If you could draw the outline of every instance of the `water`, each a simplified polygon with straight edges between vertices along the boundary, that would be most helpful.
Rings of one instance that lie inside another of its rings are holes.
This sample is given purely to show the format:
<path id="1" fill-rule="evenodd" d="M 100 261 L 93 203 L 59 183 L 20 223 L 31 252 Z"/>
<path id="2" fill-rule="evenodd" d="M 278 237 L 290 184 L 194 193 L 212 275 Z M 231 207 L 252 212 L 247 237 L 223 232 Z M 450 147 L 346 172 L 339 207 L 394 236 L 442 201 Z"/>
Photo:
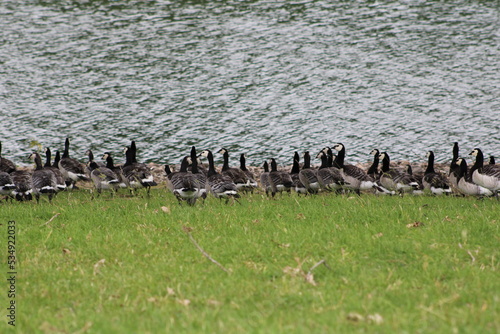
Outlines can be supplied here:
<path id="1" fill-rule="evenodd" d="M 435 1 L 367 2 L 289 1 L 100 1 L 17 0 L 0 2 L 0 122 L 4 156 L 24 165 L 32 142 L 62 150 L 65 136 L 71 137 L 71 156 L 84 160 L 85 149 L 92 148 L 97 156 L 106 151 L 113 151 L 118 162 L 123 160 L 122 148 L 133 139 L 137 141 L 139 160 L 175 164 L 193 146 L 215 150 L 227 147 L 234 165 L 239 153 L 247 153 L 249 164 L 257 165 L 267 158 L 276 157 L 281 164 L 290 164 L 294 150 L 316 152 L 325 146 L 343 141 L 347 148 L 347 161 L 351 163 L 369 161 L 371 148 L 390 151 L 391 158 L 424 161 L 427 149 L 435 150 L 437 162 L 449 161 L 453 141 L 460 141 L 463 156 L 475 147 L 481 147 L 486 155 L 500 153 L 500 58 L 499 7 L 497 1 Z"/>

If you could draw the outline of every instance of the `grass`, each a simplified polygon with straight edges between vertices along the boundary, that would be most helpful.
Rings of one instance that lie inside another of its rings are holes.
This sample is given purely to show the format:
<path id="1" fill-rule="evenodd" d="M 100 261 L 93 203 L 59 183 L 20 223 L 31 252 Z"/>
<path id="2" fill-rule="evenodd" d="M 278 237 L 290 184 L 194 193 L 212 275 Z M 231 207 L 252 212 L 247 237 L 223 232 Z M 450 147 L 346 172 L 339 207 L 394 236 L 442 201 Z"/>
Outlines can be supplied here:
<path id="1" fill-rule="evenodd" d="M 286 196 L 271 200 L 259 194 L 244 196 L 240 204 L 229 205 L 212 198 L 193 207 L 179 206 L 172 195 L 161 189 L 155 189 L 149 198 L 103 196 L 93 200 L 85 191 L 59 194 L 53 203 L 0 203 L 0 219 L 6 240 L 6 222 L 15 219 L 17 226 L 17 333 L 26 333 L 371 333 L 500 333 L 500 235 L 499 230 L 500 204 L 497 200 L 449 197 L 393 197 L 320 195 L 312 197 Z M 230 272 L 225 271 L 205 257 L 190 239 L 189 234 L 215 260 Z M 1 305 L 8 305 L 6 293 L 0 295 Z"/>

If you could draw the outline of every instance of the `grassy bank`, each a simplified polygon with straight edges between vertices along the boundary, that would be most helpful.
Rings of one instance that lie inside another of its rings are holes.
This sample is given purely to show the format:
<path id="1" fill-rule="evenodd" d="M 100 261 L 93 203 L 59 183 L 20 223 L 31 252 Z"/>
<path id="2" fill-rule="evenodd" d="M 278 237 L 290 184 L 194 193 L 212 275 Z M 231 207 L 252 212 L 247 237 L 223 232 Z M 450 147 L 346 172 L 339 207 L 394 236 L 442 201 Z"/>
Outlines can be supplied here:
<path id="1" fill-rule="evenodd" d="M 272 200 L 257 194 L 242 197 L 241 204 L 226 205 L 211 197 L 196 207 L 179 206 L 172 195 L 157 188 L 150 197 L 118 197 L 111 199 L 106 195 L 93 200 L 87 192 L 60 193 L 52 204 L 18 203 L 1 204 L 2 246 L 6 248 L 7 221 L 16 220 L 17 272 L 17 333 L 194 333 L 283 333 L 348 333 L 352 332 L 389 333 L 500 333 L 500 230 L 500 203 L 494 199 L 415 197 L 336 196 L 324 195 L 311 197 L 285 196 Z M 1 294 L 2 305 L 8 305 L 6 293 Z M 2 270 L 8 272 L 4 262 Z M 195 243 L 205 251 L 205 256 Z"/>

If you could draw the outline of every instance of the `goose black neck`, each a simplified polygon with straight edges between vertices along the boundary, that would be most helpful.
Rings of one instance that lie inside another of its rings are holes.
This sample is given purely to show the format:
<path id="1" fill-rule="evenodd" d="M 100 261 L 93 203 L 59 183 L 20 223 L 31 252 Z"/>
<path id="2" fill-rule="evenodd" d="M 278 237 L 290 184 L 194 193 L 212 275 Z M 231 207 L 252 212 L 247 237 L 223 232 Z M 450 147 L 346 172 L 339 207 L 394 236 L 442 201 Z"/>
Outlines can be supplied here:
<path id="1" fill-rule="evenodd" d="M 482 152 L 480 149 L 476 148 L 477 153 L 475 162 L 472 168 L 471 169 L 471 175 L 477 169 L 481 170 L 483 166 L 484 162 L 484 157 Z"/>
<path id="2" fill-rule="evenodd" d="M 459 166 L 458 179 L 459 180 L 467 175 L 467 163 L 465 159 L 462 159 Z"/>
<path id="3" fill-rule="evenodd" d="M 46 148 L 45 154 L 46 156 L 46 162 L 44 166 L 45 167 L 51 167 L 51 152 L 49 148 Z"/>
<path id="4" fill-rule="evenodd" d="M 274 158 L 272 158 L 271 161 L 271 172 L 277 172 L 277 164 Z"/>
<path id="5" fill-rule="evenodd" d="M 113 159 L 109 153 L 106 158 L 106 167 L 110 169 L 114 169 L 114 163 Z"/>
<path id="6" fill-rule="evenodd" d="M 189 165 L 188 160 L 189 159 L 186 155 L 182 160 L 179 172 L 181 172 L 186 173 L 187 171 L 188 163 Z"/>
<path id="7" fill-rule="evenodd" d="M 307 150 L 304 154 L 304 162 L 303 169 L 311 168 L 310 167 L 310 155 L 308 151 Z"/>
<path id="8" fill-rule="evenodd" d="M 328 166 L 328 158 L 326 154 L 322 153 L 321 156 L 321 167 L 320 165 L 319 169 L 327 168 Z"/>
<path id="9" fill-rule="evenodd" d="M 194 146 L 193 146 L 191 150 L 190 156 L 191 158 L 191 172 L 194 174 L 198 173 L 198 163 L 197 159 L 196 150 Z"/>
<path id="10" fill-rule="evenodd" d="M 328 147 L 326 152 L 328 161 L 328 166 L 331 167 L 333 166 L 333 153 L 332 149 Z"/>
<path id="11" fill-rule="evenodd" d="M 88 155 L 89 161 L 94 161 L 94 156 L 92 151 L 90 150 L 88 150 Z"/>
<path id="12" fill-rule="evenodd" d="M 424 174 L 435 173 L 434 166 L 434 154 L 431 150 L 429 153 L 428 162 L 428 164 L 426 169 L 424 173 Z"/>
<path id="13" fill-rule="evenodd" d="M 385 172 L 389 171 L 390 167 L 390 158 L 388 154 L 386 153 L 384 153 L 384 156 L 382 160 L 382 172 Z"/>
<path id="14" fill-rule="evenodd" d="M 454 163 L 458 158 L 459 154 L 459 149 L 458 142 L 455 142 L 453 148 L 453 159 Z"/>
<path id="15" fill-rule="evenodd" d="M 341 144 L 342 147 L 341 150 L 339 150 L 334 162 L 334 165 L 339 168 L 343 168 L 344 167 L 345 153 L 345 146 Z"/>
<path id="16" fill-rule="evenodd" d="M 94 170 L 99 168 L 99 167 L 95 161 L 90 161 L 89 166 L 91 170 Z"/>
<path id="17" fill-rule="evenodd" d="M 36 166 L 36 170 L 42 170 L 43 168 L 41 161 L 41 158 L 39 154 L 37 153 L 35 153 L 35 157 L 34 159 Z"/>
<path id="18" fill-rule="evenodd" d="M 65 143 L 65 148 L 62 156 L 63 160 L 65 158 L 69 158 L 69 138 L 66 138 Z"/>
<path id="19" fill-rule="evenodd" d="M 367 170 L 367 174 L 372 175 L 377 173 L 379 162 L 379 153 L 376 153 L 374 156 L 373 162 L 368 171 Z"/>
<path id="20" fill-rule="evenodd" d="M 53 166 L 57 168 L 59 168 L 59 162 L 61 158 L 60 156 L 60 152 L 58 151 L 56 151 L 55 158 L 54 157 L 54 162 Z"/>
<path id="21" fill-rule="evenodd" d="M 295 152 L 294 155 L 293 163 L 291 171 L 292 174 L 298 174 L 300 171 L 299 159 L 300 159 L 298 152 Z"/>
<path id="22" fill-rule="evenodd" d="M 213 175 L 217 174 L 216 170 L 215 169 L 213 155 L 211 151 L 208 151 L 207 158 L 207 159 L 209 163 L 209 168 L 207 174 L 208 178 L 209 177 Z"/>
<path id="23" fill-rule="evenodd" d="M 124 167 L 129 166 L 133 164 L 132 153 L 130 147 L 127 147 L 125 151 L 126 161 L 124 165 Z"/>
<path id="24" fill-rule="evenodd" d="M 223 156 L 223 165 L 222 170 L 225 171 L 229 169 L 229 155 L 227 151 L 224 151 Z"/>
<path id="25" fill-rule="evenodd" d="M 266 173 L 270 172 L 269 171 L 269 166 L 267 161 L 265 161 L 263 165 L 264 171 Z"/>
<path id="26" fill-rule="evenodd" d="M 246 160 L 244 154 L 241 154 L 240 159 L 240 168 L 242 171 L 246 171 L 248 170 L 246 166 Z"/>

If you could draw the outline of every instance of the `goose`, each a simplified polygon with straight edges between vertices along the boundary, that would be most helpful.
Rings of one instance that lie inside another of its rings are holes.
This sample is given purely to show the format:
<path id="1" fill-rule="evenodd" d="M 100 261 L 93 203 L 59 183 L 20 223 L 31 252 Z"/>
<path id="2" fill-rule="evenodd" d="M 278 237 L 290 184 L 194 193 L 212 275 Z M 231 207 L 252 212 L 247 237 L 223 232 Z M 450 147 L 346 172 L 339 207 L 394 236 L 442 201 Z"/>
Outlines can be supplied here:
<path id="1" fill-rule="evenodd" d="M 326 153 L 322 150 L 317 154 L 316 158 L 321 160 L 321 164 L 318 170 L 316 175 L 322 189 L 331 190 L 337 190 L 341 189 L 344 184 L 344 181 L 341 174 L 340 170 L 337 168 L 328 166 L 328 157 Z"/>
<path id="2" fill-rule="evenodd" d="M 290 172 L 290 176 L 292 180 L 292 186 L 298 194 L 307 194 L 307 190 L 300 180 L 299 176 L 300 170 L 300 163 L 299 165 L 300 158 L 299 154 L 296 150 L 294 153 L 293 163 L 292 168 Z"/>
<path id="3" fill-rule="evenodd" d="M 47 195 L 50 203 L 53 197 L 57 192 L 57 183 L 56 178 L 53 172 L 47 169 L 43 168 L 40 155 L 36 152 L 34 152 L 28 157 L 36 163 L 36 167 L 31 176 L 32 178 L 32 189 L 36 199 L 37 203 L 39 203 L 40 197 L 42 195 Z"/>
<path id="4" fill-rule="evenodd" d="M 91 163 L 95 161 L 94 159 L 94 155 L 91 149 L 88 149 L 85 154 L 88 156 L 87 170 L 89 173 L 90 176 L 91 171 L 89 167 Z M 98 166 L 99 167 L 105 167 L 106 165 L 104 163 L 100 162 L 96 162 L 96 163 Z"/>
<path id="5" fill-rule="evenodd" d="M 493 192 L 490 190 L 472 182 L 471 176 L 468 172 L 467 161 L 463 158 L 457 158 L 456 163 L 460 168 L 459 170 L 457 186 L 458 190 L 464 195 L 481 196 L 492 196 Z"/>
<path id="6" fill-rule="evenodd" d="M 230 177 L 218 173 L 215 169 L 213 154 L 210 150 L 206 149 L 207 150 L 202 151 L 200 155 L 206 158 L 209 162 L 209 166 L 206 185 L 207 191 L 211 193 L 214 197 L 219 198 L 225 198 L 227 203 L 230 197 L 231 198 L 235 199 L 240 197 L 237 190 L 236 186 Z"/>
<path id="7" fill-rule="evenodd" d="M 402 194 L 406 192 L 412 192 L 420 187 L 419 186 L 418 181 L 411 175 L 406 172 L 400 171 L 390 168 L 390 158 L 388 152 L 382 152 L 379 157 L 382 161 L 382 173 L 379 180 L 380 184 L 385 188 L 391 191 L 396 191 Z"/>
<path id="8" fill-rule="evenodd" d="M 455 142 L 453 146 L 452 153 L 453 154 L 449 169 L 448 178 L 452 187 L 457 190 L 458 175 L 460 170 L 460 167 L 456 162 L 459 157 L 459 147 L 458 142 Z"/>
<path id="9" fill-rule="evenodd" d="M 251 191 L 259 186 L 256 180 L 255 179 L 254 175 L 246 166 L 246 157 L 244 153 L 243 152 L 240 156 L 240 170 L 242 170 L 245 174 L 247 178 L 248 182 L 248 187 L 250 188 L 250 192 Z"/>
<path id="10" fill-rule="evenodd" d="M 476 156 L 475 162 L 470 171 L 470 173 L 472 176 L 472 181 L 477 184 L 481 186 L 490 190 L 495 193 L 498 193 L 500 189 L 500 165 L 492 165 L 490 164 L 484 165 L 484 157 L 482 151 L 478 148 L 474 148 L 469 155 Z"/>
<path id="11" fill-rule="evenodd" d="M 12 192 L 16 187 L 11 178 L 10 174 L 6 173 L 7 172 L 0 171 L 0 194 L 9 196 L 13 193 Z"/>
<path id="12" fill-rule="evenodd" d="M 424 172 L 420 172 L 414 173 L 411 164 L 407 164 L 405 169 L 406 173 L 414 177 L 414 178 L 418 184 L 418 187 L 415 188 L 412 193 L 414 195 L 423 195 L 424 193 L 424 187 L 422 181 L 424 176 Z"/>
<path id="13" fill-rule="evenodd" d="M 12 195 L 19 201 L 31 201 L 32 197 L 33 189 L 32 176 L 30 172 L 25 170 L 17 170 L 10 173 L 12 180 L 16 187 L 12 192 Z"/>
<path id="14" fill-rule="evenodd" d="M 102 194 L 102 190 L 110 190 L 113 195 L 120 186 L 120 181 L 118 177 L 115 172 L 113 172 L 110 168 L 104 167 L 99 166 L 95 161 L 88 161 L 88 167 L 90 171 L 90 176 L 93 182 L 98 194 Z"/>
<path id="15" fill-rule="evenodd" d="M 70 146 L 69 138 L 66 138 L 65 143 L 65 148 L 60 161 L 59 162 L 58 166 L 66 180 L 66 184 L 70 186 L 70 189 L 74 187 L 76 182 L 80 180 L 86 181 L 90 180 L 86 175 L 81 163 L 77 159 L 70 158 L 69 153 L 69 144 Z"/>
<path id="16" fill-rule="evenodd" d="M 120 182 L 119 185 L 120 188 L 126 188 L 127 186 L 127 182 L 123 174 L 122 167 L 114 164 L 114 161 L 110 152 L 105 152 L 102 157 L 101 159 L 106 162 L 106 163 L 105 167 L 109 169 L 114 172 Z"/>
<path id="17" fill-rule="evenodd" d="M 338 143 L 332 148 L 339 152 L 333 163 L 334 167 L 339 168 L 342 176 L 346 184 L 346 188 L 353 190 L 359 195 L 361 190 L 368 190 L 374 188 L 375 184 L 375 180 L 364 171 L 360 168 L 353 165 L 346 164 L 344 163 L 346 152 L 345 146 L 341 143 Z"/>
<path id="18" fill-rule="evenodd" d="M 233 181 L 236 186 L 238 191 L 251 190 L 250 183 L 249 179 L 243 171 L 239 168 L 229 167 L 229 154 L 227 149 L 223 148 L 216 152 L 223 155 L 223 165 L 221 170 L 221 174 L 230 177 Z"/>
<path id="19" fill-rule="evenodd" d="M 10 160 L 3 158 L 1 153 L 2 151 L 2 145 L 0 141 L 0 171 L 3 172 L 10 173 L 16 170 L 16 167 L 14 163 Z"/>
<path id="20" fill-rule="evenodd" d="M 51 151 L 49 147 L 45 148 L 46 161 L 44 165 L 44 169 L 51 171 L 54 175 L 56 179 L 56 187 L 58 191 L 62 191 L 66 189 L 66 186 L 65 179 L 62 173 L 58 167 L 52 165 L 51 162 Z"/>
<path id="21" fill-rule="evenodd" d="M 131 190 L 143 187 L 147 189 L 147 194 L 150 195 L 150 188 L 157 185 L 149 167 L 142 163 L 138 163 L 136 157 L 136 148 L 135 141 L 131 141 L 131 146 L 125 148 L 126 161 L 122 169 L 123 174 L 127 185 Z"/>
<path id="22" fill-rule="evenodd" d="M 452 190 L 451 189 L 447 179 L 441 174 L 435 172 L 434 167 L 434 160 L 435 156 L 433 151 L 427 151 L 428 164 L 423 176 L 422 181 L 425 190 L 430 192 L 435 195 L 450 194 Z"/>
<path id="23" fill-rule="evenodd" d="M 303 156 L 304 160 L 303 166 L 299 173 L 299 179 L 306 188 L 308 192 L 314 194 L 319 192 L 321 185 L 317 177 L 317 170 L 311 168 L 310 161 L 310 156 L 309 151 L 305 151 Z"/>
<path id="24" fill-rule="evenodd" d="M 194 205 L 199 197 L 206 198 L 206 177 L 198 171 L 196 150 L 194 146 L 192 146 L 190 157 L 185 157 L 183 158 L 179 172 L 173 173 L 169 172 L 169 167 L 166 169 L 169 189 L 174 193 L 180 204 L 183 199 L 190 205 Z M 187 172 L 188 163 L 191 163 L 191 172 Z"/>
<path id="25" fill-rule="evenodd" d="M 380 176 L 378 169 L 380 158 L 379 160 L 380 155 L 380 151 L 377 149 L 373 149 L 370 153 L 370 155 L 373 155 L 373 161 L 369 168 L 367 172 L 367 175 L 371 176 L 374 180 L 378 180 Z"/>
<path id="26" fill-rule="evenodd" d="M 269 173 L 269 180 L 271 188 L 271 193 L 273 197 L 276 193 L 285 191 L 290 192 L 293 183 L 289 173 L 280 171 L 278 171 L 277 166 L 276 160 L 271 157 L 270 162 L 271 169 Z"/>
<path id="27" fill-rule="evenodd" d="M 266 160 L 263 164 L 263 167 L 264 171 L 260 176 L 260 180 L 262 188 L 265 190 L 267 196 L 268 194 L 272 192 L 271 187 L 271 185 L 269 175 L 269 165 L 267 161 Z"/>

